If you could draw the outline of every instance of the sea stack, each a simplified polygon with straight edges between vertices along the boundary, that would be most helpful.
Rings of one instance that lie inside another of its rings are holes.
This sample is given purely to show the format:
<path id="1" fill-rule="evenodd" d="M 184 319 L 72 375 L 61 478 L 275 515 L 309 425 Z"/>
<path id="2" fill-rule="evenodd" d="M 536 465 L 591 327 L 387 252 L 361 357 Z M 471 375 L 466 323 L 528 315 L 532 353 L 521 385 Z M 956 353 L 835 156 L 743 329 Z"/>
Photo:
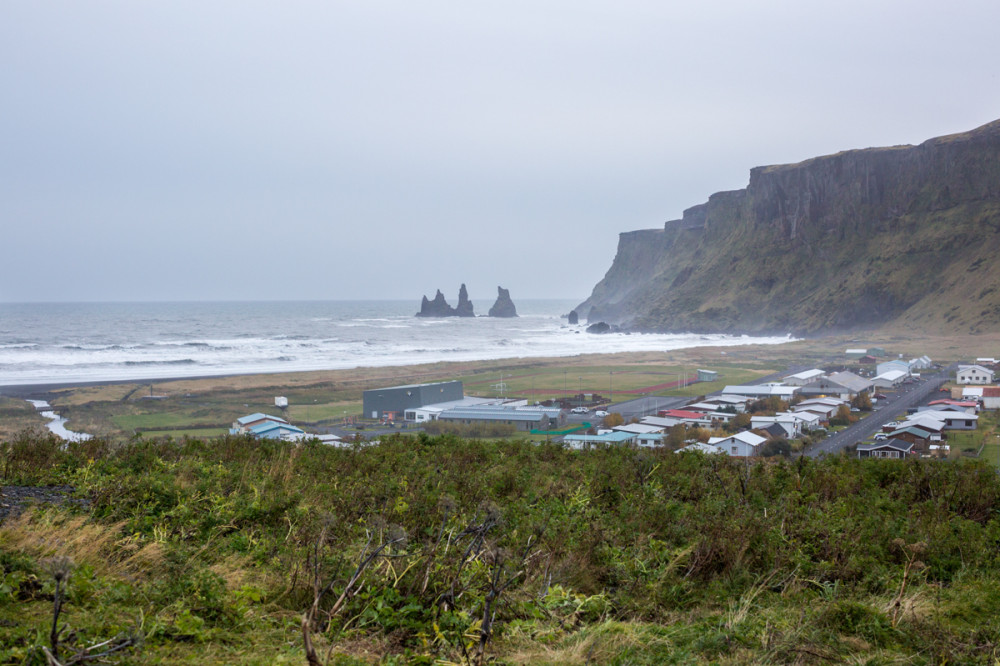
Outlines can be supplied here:
<path id="1" fill-rule="evenodd" d="M 475 315 L 473 308 L 473 305 L 469 299 L 465 283 L 460 285 L 458 305 L 455 309 L 455 316 L 464 317 L 474 317 Z"/>
<path id="2" fill-rule="evenodd" d="M 425 296 L 422 297 L 421 310 L 415 315 L 419 317 L 450 317 L 454 316 L 467 317 L 475 317 L 473 306 L 469 298 L 465 284 L 462 283 L 459 293 L 459 300 L 457 308 L 454 308 L 448 304 L 442 292 L 438 288 L 434 299 L 430 300 Z"/>
<path id="3" fill-rule="evenodd" d="M 510 297 L 509 290 L 503 288 L 498 285 L 498 296 L 496 301 L 487 314 L 491 317 L 496 317 L 507 318 L 518 317 L 515 305 Z"/>

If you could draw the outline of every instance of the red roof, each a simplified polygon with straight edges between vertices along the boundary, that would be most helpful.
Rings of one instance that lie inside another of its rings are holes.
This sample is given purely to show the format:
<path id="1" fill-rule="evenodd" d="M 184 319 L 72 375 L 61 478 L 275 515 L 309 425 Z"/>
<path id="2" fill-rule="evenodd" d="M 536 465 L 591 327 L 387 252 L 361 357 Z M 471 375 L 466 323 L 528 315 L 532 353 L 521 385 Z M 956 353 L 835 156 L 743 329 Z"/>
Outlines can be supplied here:
<path id="1" fill-rule="evenodd" d="M 960 407 L 975 407 L 978 403 L 971 401 L 962 401 L 951 399 L 938 399 L 940 400 L 935 400 L 928 403 L 929 405 L 944 404 Z M 999 392 L 997 396 L 1000 396 Z"/>
<path id="2" fill-rule="evenodd" d="M 1000 387 L 983 387 L 982 391 L 982 397 L 1000 397 Z"/>
<path id="3" fill-rule="evenodd" d="M 706 414 L 698 412 L 683 410 L 665 410 L 660 412 L 661 415 L 665 417 L 669 417 L 685 419 L 704 419 Z"/>

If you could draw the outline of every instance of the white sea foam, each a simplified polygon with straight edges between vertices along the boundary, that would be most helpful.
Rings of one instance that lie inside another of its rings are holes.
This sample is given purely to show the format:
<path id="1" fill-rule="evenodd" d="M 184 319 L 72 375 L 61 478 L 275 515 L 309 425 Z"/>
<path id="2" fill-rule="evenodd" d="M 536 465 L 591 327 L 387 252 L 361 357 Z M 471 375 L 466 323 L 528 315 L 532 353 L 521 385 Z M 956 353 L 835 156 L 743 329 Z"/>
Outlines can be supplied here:
<path id="1" fill-rule="evenodd" d="M 344 368 L 521 357 L 565 356 L 632 351 L 658 351 L 706 345 L 778 344 L 791 338 L 710 335 L 622 334 L 589 335 L 583 326 L 569 326 L 559 315 L 574 307 L 570 301 L 518 301 L 521 316 L 515 319 L 473 318 L 426 319 L 413 317 L 414 303 L 393 301 L 376 302 L 101 304 L 0 304 L 0 315 L 8 332 L 0 333 L 0 385 L 118 380 Z M 490 303 L 476 303 L 477 311 L 486 312 Z"/>

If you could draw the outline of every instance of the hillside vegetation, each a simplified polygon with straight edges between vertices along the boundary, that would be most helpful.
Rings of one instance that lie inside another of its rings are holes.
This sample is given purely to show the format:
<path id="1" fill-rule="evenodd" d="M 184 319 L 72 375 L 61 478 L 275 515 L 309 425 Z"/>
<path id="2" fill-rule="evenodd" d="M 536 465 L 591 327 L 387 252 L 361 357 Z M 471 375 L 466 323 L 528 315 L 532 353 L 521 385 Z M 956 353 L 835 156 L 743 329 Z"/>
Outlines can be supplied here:
<path id="1" fill-rule="evenodd" d="M 892 323 L 938 333 L 982 333 L 1000 324 L 1000 269 L 993 259 L 1000 250 L 1000 120 L 970 132 L 929 140 L 922 145 L 848 151 L 795 164 L 752 169 L 747 189 L 715 194 L 705 204 L 686 210 L 682 220 L 667 222 L 663 229 L 623 233 L 613 265 L 578 311 L 589 314 L 589 320 L 615 322 L 641 330 L 816 333 L 876 327 Z"/>
<path id="2" fill-rule="evenodd" d="M 63 570 L 61 655 L 122 635 L 142 643 L 121 653 L 124 663 L 306 663 L 305 638 L 313 645 L 314 663 L 679 663 L 996 663 L 1000 638 L 1000 489 L 994 469 L 982 464 L 805 459 L 761 464 L 630 447 L 576 452 L 543 443 L 466 441 L 448 436 L 393 437 L 369 447 L 338 449 L 310 443 L 297 446 L 244 439 L 93 441 L 70 445 L 27 431 L 0 448 L 0 479 L 5 486 L 69 484 L 80 503 L 38 507 L 0 522 L 0 663 L 44 664 L 42 647 L 49 646 L 56 573 Z"/>

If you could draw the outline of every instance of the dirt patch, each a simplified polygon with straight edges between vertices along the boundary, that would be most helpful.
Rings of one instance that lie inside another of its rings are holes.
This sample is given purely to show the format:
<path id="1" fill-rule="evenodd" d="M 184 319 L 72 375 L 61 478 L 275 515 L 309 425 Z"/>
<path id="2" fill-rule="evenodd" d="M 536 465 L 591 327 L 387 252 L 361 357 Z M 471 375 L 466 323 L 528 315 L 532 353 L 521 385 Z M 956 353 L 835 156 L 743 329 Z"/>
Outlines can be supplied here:
<path id="1" fill-rule="evenodd" d="M 27 507 L 40 504 L 58 504 L 69 503 L 84 507 L 90 505 L 88 500 L 69 497 L 75 490 L 74 486 L 64 485 L 58 486 L 0 486 L 0 523 L 9 516 L 17 516 Z"/>

